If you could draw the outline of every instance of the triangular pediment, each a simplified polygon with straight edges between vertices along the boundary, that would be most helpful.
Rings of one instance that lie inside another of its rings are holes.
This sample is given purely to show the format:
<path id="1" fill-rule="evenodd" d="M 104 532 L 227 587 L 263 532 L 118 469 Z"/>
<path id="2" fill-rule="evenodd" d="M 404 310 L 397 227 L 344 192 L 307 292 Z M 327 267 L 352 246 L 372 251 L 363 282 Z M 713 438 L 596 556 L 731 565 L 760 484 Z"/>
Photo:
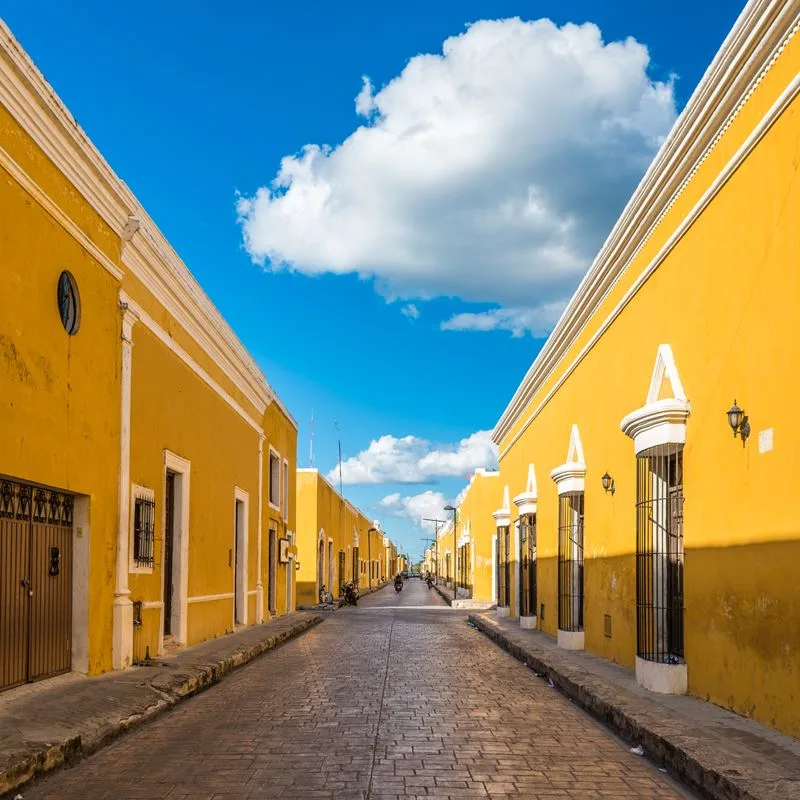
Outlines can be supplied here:
<path id="1" fill-rule="evenodd" d="M 687 399 L 677 368 L 671 347 L 666 343 L 659 346 L 645 405 L 652 405 L 660 400 L 671 399 L 686 401 Z"/>
<path id="2" fill-rule="evenodd" d="M 501 510 L 510 512 L 510 500 L 509 487 L 506 485 L 504 488 L 503 498 L 503 502 L 501 508 Z"/>
<path id="3" fill-rule="evenodd" d="M 538 496 L 534 464 L 530 463 L 529 466 L 527 482 L 526 487 L 526 494 L 534 496 Z"/>
<path id="4" fill-rule="evenodd" d="M 583 450 L 579 430 L 577 424 L 572 424 L 569 446 L 566 463 L 574 463 L 585 464 Z"/>

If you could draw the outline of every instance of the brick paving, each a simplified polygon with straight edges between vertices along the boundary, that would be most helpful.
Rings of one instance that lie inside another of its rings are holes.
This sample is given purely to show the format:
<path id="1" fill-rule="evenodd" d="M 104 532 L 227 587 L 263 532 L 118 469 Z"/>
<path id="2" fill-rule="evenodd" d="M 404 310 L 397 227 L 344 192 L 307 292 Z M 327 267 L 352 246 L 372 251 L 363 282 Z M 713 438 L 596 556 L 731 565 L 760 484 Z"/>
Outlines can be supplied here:
<path id="1" fill-rule="evenodd" d="M 358 609 L 343 608 L 306 634 L 244 667 L 214 687 L 74 767 L 43 779 L 23 793 L 25 800 L 114 798 L 121 800 L 212 798 L 416 798 L 521 797 L 539 800 L 570 798 L 679 798 L 692 797 L 645 761 L 466 623 L 466 615 L 450 608 L 421 582 L 412 579 L 398 596 L 390 586 L 360 601 Z"/>

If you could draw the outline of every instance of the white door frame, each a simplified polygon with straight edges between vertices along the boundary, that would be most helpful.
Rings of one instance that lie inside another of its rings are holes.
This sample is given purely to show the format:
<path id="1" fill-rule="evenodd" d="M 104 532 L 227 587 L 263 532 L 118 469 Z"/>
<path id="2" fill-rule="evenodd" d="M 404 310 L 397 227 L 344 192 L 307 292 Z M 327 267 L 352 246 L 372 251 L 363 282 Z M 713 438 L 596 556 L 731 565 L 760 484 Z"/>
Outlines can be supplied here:
<path id="1" fill-rule="evenodd" d="M 175 473 L 173 504 L 173 566 L 172 585 L 173 589 L 171 626 L 173 639 L 178 644 L 187 644 L 188 614 L 188 556 L 190 531 L 189 522 L 190 500 L 190 482 L 191 462 L 166 449 L 163 451 L 164 465 L 162 478 L 164 490 L 162 497 L 166 496 L 167 471 Z M 161 586 L 162 611 L 159 632 L 159 653 L 164 653 L 164 575 L 162 575 Z M 161 530 L 165 532 L 166 520 L 166 503 L 162 502 Z M 165 559 L 166 535 L 162 547 L 162 565 Z"/>
<path id="2" fill-rule="evenodd" d="M 248 625 L 248 577 L 249 555 L 248 549 L 249 541 L 249 493 L 235 485 L 234 495 L 233 551 L 235 562 L 232 576 L 234 597 L 233 610 L 233 624 Z M 236 619 L 236 608 L 238 604 L 239 610 L 239 620 Z"/>

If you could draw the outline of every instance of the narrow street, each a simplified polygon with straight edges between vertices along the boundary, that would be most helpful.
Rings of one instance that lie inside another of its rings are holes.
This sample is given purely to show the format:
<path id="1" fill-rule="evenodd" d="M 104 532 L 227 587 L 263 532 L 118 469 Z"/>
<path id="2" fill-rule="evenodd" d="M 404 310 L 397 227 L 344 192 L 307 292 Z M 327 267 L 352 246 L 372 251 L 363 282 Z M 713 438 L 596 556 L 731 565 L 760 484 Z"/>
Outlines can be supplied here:
<path id="1" fill-rule="evenodd" d="M 310 632 L 250 664 L 218 685 L 70 770 L 58 773 L 23 792 L 24 799 L 57 798 L 61 800 L 187 798 L 364 798 L 452 797 L 597 798 L 692 798 L 512 658 L 466 624 L 465 615 L 451 610 L 419 580 L 409 580 L 398 596 L 390 586 L 362 600 L 357 609 L 343 608 Z"/>

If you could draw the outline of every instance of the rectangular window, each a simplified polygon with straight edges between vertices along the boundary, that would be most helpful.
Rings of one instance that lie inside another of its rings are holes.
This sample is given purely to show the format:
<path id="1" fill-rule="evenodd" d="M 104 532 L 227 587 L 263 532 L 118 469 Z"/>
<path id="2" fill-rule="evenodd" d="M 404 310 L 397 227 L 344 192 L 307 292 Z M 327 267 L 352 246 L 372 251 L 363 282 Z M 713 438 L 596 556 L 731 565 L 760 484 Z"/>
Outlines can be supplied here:
<path id="1" fill-rule="evenodd" d="M 282 498 L 283 518 L 284 522 L 288 522 L 289 514 L 289 465 L 288 460 L 284 459 L 283 464 L 283 481 Z"/>
<path id="2" fill-rule="evenodd" d="M 154 498 L 143 494 L 135 497 L 134 503 L 133 526 L 133 558 L 137 567 L 154 567 L 154 537 L 155 503 Z"/>
<path id="3" fill-rule="evenodd" d="M 269 482 L 268 497 L 270 505 L 276 509 L 280 509 L 280 459 L 279 455 L 270 449 L 269 458 Z"/>

